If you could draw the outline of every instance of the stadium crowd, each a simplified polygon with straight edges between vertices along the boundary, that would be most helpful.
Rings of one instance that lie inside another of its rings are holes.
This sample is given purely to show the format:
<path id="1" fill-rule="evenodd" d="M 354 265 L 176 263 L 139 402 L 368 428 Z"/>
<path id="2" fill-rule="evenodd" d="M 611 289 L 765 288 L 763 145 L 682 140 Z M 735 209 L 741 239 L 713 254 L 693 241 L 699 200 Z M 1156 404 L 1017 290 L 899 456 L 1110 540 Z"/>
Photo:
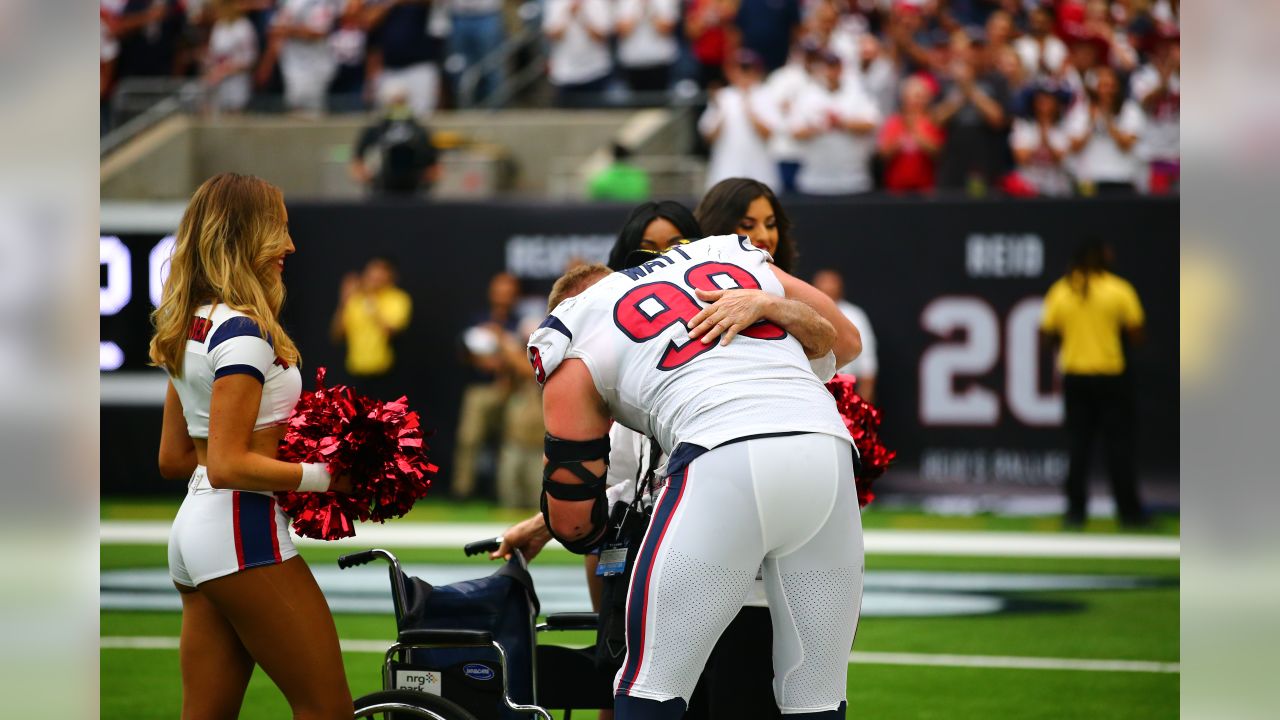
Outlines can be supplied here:
<path id="1" fill-rule="evenodd" d="M 537 15 L 547 48 L 547 78 L 563 106 L 610 104 L 620 98 L 665 105 L 676 89 L 705 91 L 708 105 L 698 125 L 711 153 L 707 186 L 729 176 L 752 176 L 780 191 L 833 196 L 882 189 L 894 192 L 962 191 L 977 197 L 991 191 L 1017 196 L 1177 191 L 1179 170 L 1179 2 L 1173 0 L 532 0 L 343 0 L 100 0 L 103 117 L 122 79 L 140 76 L 200 78 L 209 108 L 227 113 L 272 106 L 268 99 L 283 96 L 286 109 L 300 112 L 357 111 L 387 104 L 394 87 L 420 117 L 456 101 L 460 72 L 501 46 L 510 30 Z M 485 72 L 477 88 L 481 97 L 499 87 L 514 68 L 498 65 Z M 516 53 L 511 63 L 535 62 Z"/>

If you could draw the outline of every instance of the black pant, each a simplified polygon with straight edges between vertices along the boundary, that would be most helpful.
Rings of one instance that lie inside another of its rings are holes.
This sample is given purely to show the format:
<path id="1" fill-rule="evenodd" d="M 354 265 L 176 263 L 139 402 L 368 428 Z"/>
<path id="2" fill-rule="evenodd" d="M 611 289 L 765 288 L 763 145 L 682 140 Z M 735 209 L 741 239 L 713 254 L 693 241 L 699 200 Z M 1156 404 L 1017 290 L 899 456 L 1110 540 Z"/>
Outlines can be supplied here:
<path id="1" fill-rule="evenodd" d="M 719 639 L 711 654 L 690 700 L 685 720 L 726 720 L 742 718 L 765 720 L 782 717 L 773 693 L 772 624 L 768 607 L 745 606 L 729 625 Z"/>
<path id="2" fill-rule="evenodd" d="M 608 88 L 611 76 L 607 75 L 600 78 L 582 83 L 561 85 L 556 88 L 556 102 L 558 107 L 567 108 L 595 107 L 603 105 L 603 96 Z"/>
<path id="3" fill-rule="evenodd" d="M 1101 431 L 1110 483 L 1120 521 L 1125 524 L 1141 523 L 1146 519 L 1138 496 L 1135 458 L 1136 410 L 1131 379 L 1125 375 L 1068 375 L 1064 375 L 1065 424 L 1070 440 L 1070 463 L 1065 489 L 1068 501 L 1067 520 L 1074 523 L 1082 522 L 1087 515 L 1088 481 L 1095 435 Z"/>
<path id="4" fill-rule="evenodd" d="M 660 65 L 656 66 L 623 68 L 623 73 L 629 87 L 634 92 L 647 92 L 654 93 L 666 91 L 669 85 L 670 65 Z"/>

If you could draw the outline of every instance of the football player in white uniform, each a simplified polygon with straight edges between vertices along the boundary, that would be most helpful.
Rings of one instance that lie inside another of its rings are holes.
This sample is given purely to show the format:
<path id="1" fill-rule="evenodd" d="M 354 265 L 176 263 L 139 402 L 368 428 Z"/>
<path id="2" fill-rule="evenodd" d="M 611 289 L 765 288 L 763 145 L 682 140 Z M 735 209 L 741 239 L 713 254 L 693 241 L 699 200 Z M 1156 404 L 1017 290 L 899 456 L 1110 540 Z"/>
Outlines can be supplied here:
<path id="1" fill-rule="evenodd" d="M 274 491 L 350 491 L 349 478 L 331 478 L 324 464 L 292 463 L 275 459 L 284 426 L 300 394 L 299 352 L 276 318 L 285 298 L 281 274 L 286 256 L 294 251 L 281 191 L 258 178 L 227 173 L 210 178 L 196 191 L 182 218 L 161 303 L 152 316 L 157 330 L 151 344 L 151 360 L 169 373 L 159 453 L 160 475 L 170 479 L 189 479 L 188 491 L 171 529 L 168 548 L 170 575 L 183 600 L 180 658 L 183 692 L 183 717 L 236 718 L 255 663 L 262 667 L 283 692 L 297 718 L 332 720 L 351 717 L 352 704 L 332 615 L 309 569 L 290 541 L 288 519 L 275 503 Z"/>
<path id="2" fill-rule="evenodd" d="M 861 531 L 852 477 L 855 450 L 831 397 L 807 361 L 828 354 L 836 326 L 853 329 L 826 296 L 769 264 L 769 256 L 739 236 L 721 236 L 674 248 L 659 259 L 607 277 L 556 308 L 529 341 L 530 360 L 544 389 L 544 413 L 548 430 L 543 508 L 550 532 L 569 549 L 585 553 L 605 532 L 604 481 L 610 417 L 657 440 L 669 452 L 668 479 L 636 563 L 627 604 L 627 658 L 615 684 L 618 719 L 680 717 L 700 670 L 720 633 L 738 612 L 762 561 L 774 626 L 774 693 L 782 713 L 842 717 L 847 663 L 860 603 L 863 570 Z M 755 298 L 752 288 L 776 297 L 802 298 L 833 325 L 826 343 L 805 345 L 770 320 L 743 326 L 730 301 L 705 310 L 700 301 Z M 857 331 L 852 329 L 853 346 L 837 350 L 841 363 L 857 355 Z"/>

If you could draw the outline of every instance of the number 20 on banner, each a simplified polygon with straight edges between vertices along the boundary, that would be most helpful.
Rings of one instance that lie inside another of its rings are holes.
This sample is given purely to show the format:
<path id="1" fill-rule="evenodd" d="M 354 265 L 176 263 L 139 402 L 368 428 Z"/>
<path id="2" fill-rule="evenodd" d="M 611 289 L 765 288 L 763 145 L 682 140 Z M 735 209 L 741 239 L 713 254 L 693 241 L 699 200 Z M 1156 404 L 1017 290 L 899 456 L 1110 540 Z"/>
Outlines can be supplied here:
<path id="1" fill-rule="evenodd" d="M 1062 396 L 1057 390 L 1042 391 L 1039 378 L 1040 356 L 1039 329 L 1042 297 L 1027 297 L 1015 304 L 1006 317 L 1002 343 L 1000 322 L 997 312 L 987 300 L 974 296 L 943 296 L 933 300 L 922 310 L 921 323 L 925 330 L 944 340 L 931 345 L 921 356 L 919 368 L 920 388 L 920 422 L 927 426 L 995 426 L 1000 422 L 1001 402 L 999 394 L 977 380 L 990 374 L 999 363 L 1002 344 L 1004 351 L 1005 402 L 1014 417 L 1027 426 L 1055 426 L 1061 424 L 1063 416 Z"/>

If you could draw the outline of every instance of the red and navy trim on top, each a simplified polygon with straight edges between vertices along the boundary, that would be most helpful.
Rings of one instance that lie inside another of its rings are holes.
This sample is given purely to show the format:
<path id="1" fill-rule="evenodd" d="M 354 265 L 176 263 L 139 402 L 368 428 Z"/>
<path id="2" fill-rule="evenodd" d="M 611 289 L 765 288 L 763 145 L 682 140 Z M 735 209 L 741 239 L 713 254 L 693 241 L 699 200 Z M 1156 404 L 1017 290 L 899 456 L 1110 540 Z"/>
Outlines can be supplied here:
<path id="1" fill-rule="evenodd" d="M 282 562 L 276 525 L 275 502 L 274 497 L 249 492 L 235 491 L 233 495 L 233 530 L 237 560 L 239 570 Z"/>
<path id="2" fill-rule="evenodd" d="M 209 340 L 207 351 L 211 351 L 220 344 L 235 337 L 248 336 L 266 339 L 268 343 L 272 342 L 269 337 L 265 338 L 257 322 L 247 316 L 237 316 L 229 319 L 221 324 Z"/>
<path id="3" fill-rule="evenodd" d="M 247 316 L 236 316 L 222 323 L 209 339 L 207 351 L 211 352 L 220 344 L 233 338 L 245 336 L 263 338 L 263 334 L 257 322 Z M 265 384 L 265 377 L 262 371 L 252 365 L 246 364 L 230 364 L 215 369 L 214 379 L 237 374 L 247 374 Z M 265 340 L 270 344 L 270 337 Z"/>
<path id="4" fill-rule="evenodd" d="M 548 315 L 539 326 L 539 328 L 549 328 L 557 331 L 566 336 L 570 340 L 574 339 L 572 333 L 564 324 L 561 320 L 553 315 Z"/>
<path id="5" fill-rule="evenodd" d="M 246 374 L 252 376 L 261 383 L 265 383 L 265 377 L 261 371 L 252 365 L 246 364 L 230 364 L 217 369 L 213 375 L 215 380 L 226 376 L 238 374 Z"/>

